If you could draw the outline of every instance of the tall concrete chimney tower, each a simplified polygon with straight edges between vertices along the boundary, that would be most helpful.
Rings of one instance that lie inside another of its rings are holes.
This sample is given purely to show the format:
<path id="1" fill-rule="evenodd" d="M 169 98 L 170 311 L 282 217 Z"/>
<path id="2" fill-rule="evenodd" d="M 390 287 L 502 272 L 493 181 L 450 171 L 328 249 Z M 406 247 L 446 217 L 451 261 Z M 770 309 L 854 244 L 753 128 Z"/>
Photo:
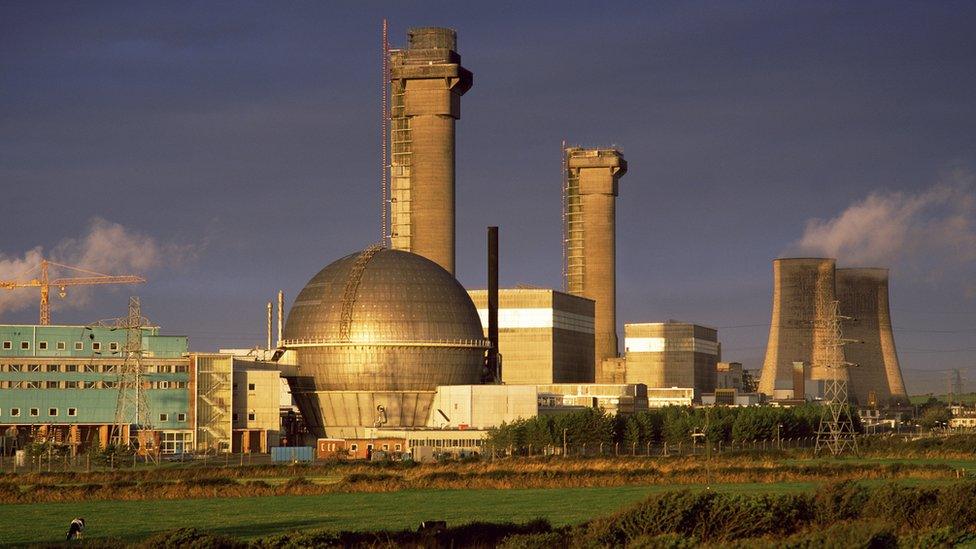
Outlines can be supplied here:
<path id="1" fill-rule="evenodd" d="M 823 367 L 824 358 L 819 355 L 819 338 L 823 337 L 822 330 L 818 330 L 820 309 L 817 305 L 831 303 L 835 298 L 835 260 L 824 258 L 791 258 L 773 260 L 774 283 L 771 322 L 766 354 L 760 379 L 759 391 L 774 397 L 777 390 L 792 390 L 794 386 L 793 378 L 794 362 L 802 362 L 811 365 L 809 378 L 813 380 L 829 379 L 832 374 Z M 793 398 L 802 398 L 801 394 Z"/>
<path id="2" fill-rule="evenodd" d="M 390 99 L 390 190 L 391 248 L 417 253 L 434 261 L 454 275 L 455 269 L 455 122 L 460 116 L 460 98 L 472 85 L 472 73 L 460 65 L 460 57 L 456 50 L 456 32 L 447 28 L 426 27 L 409 29 L 407 49 L 389 51 Z"/>
<path id="3" fill-rule="evenodd" d="M 907 395 L 895 347 L 889 308 L 888 270 L 883 268 L 843 268 L 836 270 L 836 290 L 841 314 L 853 319 L 845 323 L 844 337 L 857 341 L 844 347 L 845 359 L 858 366 L 849 368 L 849 393 L 860 405 L 885 405 L 892 401 L 907 402 Z"/>
<path id="4" fill-rule="evenodd" d="M 613 148 L 590 149 L 572 147 L 565 149 L 564 216 L 564 246 L 566 291 L 572 294 L 595 300 L 595 366 L 597 373 L 602 372 L 601 365 L 604 359 L 618 357 L 618 340 L 616 330 L 615 284 L 615 199 L 618 193 L 618 179 L 627 172 L 627 164 L 621 152 Z"/>

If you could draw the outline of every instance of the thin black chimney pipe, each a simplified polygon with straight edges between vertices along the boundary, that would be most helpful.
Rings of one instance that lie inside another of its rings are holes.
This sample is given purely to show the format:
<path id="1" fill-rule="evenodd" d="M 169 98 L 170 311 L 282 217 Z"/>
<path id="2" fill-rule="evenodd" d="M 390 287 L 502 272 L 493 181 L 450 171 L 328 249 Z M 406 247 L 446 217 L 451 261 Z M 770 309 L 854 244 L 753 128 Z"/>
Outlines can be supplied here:
<path id="1" fill-rule="evenodd" d="M 499 291 L 498 283 L 499 271 L 499 253 L 498 249 L 499 239 L 497 226 L 489 226 L 488 231 L 488 293 L 487 297 L 488 311 L 488 338 L 491 345 L 487 354 L 487 372 L 490 382 L 501 383 L 501 367 L 498 352 L 498 325 Z"/>

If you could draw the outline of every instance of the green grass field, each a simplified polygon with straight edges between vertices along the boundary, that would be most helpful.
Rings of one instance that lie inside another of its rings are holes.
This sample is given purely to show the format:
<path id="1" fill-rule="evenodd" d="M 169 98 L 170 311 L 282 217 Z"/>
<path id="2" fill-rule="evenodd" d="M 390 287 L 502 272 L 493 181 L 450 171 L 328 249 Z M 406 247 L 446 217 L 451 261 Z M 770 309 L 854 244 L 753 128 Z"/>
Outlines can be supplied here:
<path id="1" fill-rule="evenodd" d="M 542 517 L 557 525 L 576 523 L 617 510 L 656 492 L 685 488 L 704 489 L 700 486 L 668 486 L 507 490 L 415 490 L 387 493 L 341 493 L 313 496 L 295 496 L 148 501 L 99 501 L 83 503 L 49 503 L 0 506 L 0 539 L 5 545 L 62 541 L 67 525 L 73 517 L 83 516 L 88 524 L 86 538 L 108 537 L 136 541 L 160 531 L 191 527 L 241 538 L 252 538 L 306 528 L 330 528 L 340 530 L 413 529 L 423 520 L 447 520 L 450 525 L 474 521 L 523 522 Z M 714 485 L 715 490 L 745 493 L 801 491 L 814 489 L 815 483 L 756 484 Z"/>

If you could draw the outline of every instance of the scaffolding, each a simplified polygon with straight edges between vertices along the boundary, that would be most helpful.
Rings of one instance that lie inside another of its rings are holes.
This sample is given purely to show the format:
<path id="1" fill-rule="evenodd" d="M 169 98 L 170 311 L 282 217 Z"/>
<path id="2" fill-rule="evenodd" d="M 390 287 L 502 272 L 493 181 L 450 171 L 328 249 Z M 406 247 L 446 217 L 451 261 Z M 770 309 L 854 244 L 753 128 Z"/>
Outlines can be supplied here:
<path id="1" fill-rule="evenodd" d="M 390 119 L 390 244 L 392 249 L 411 251 L 411 162 L 412 148 L 410 122 L 405 106 L 405 92 L 406 82 L 402 80 L 391 80 L 389 83 Z M 399 50 L 389 50 L 389 66 L 402 64 L 403 51 Z"/>
<path id="2" fill-rule="evenodd" d="M 195 355 L 196 389 L 196 406 L 197 450 L 206 453 L 225 453 L 231 451 L 232 435 L 232 406 L 233 358 L 225 355 Z"/>
<path id="3" fill-rule="evenodd" d="M 583 238 L 583 208 L 579 190 L 579 172 L 569 168 L 568 158 L 571 152 L 563 142 L 563 227 L 564 287 L 566 292 L 576 295 L 582 295 L 584 287 L 585 261 Z"/>
<path id="4" fill-rule="evenodd" d="M 819 455 L 824 451 L 829 451 L 831 455 L 838 456 L 848 453 L 858 455 L 857 434 L 854 428 L 851 409 L 849 405 L 848 384 L 846 368 L 853 365 L 844 360 L 843 347 L 849 341 L 842 338 L 841 321 L 846 318 L 839 315 L 839 302 L 835 300 L 818 299 L 815 329 L 819 332 L 818 345 L 820 352 L 817 357 L 822 361 L 822 371 L 829 372 L 831 376 L 825 380 L 824 391 L 824 402 L 817 434 L 815 454 Z"/>

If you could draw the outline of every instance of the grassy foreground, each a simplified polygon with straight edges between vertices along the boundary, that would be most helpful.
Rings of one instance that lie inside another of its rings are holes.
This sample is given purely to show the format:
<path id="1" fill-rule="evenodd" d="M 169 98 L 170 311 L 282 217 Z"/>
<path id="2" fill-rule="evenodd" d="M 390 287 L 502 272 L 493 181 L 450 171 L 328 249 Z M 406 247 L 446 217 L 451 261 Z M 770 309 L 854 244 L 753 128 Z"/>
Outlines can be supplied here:
<path id="1" fill-rule="evenodd" d="M 48 543 L 62 541 L 67 524 L 73 517 L 84 516 L 88 524 L 87 539 L 105 537 L 138 541 L 156 532 L 188 527 L 244 539 L 308 528 L 331 528 L 345 530 L 412 529 L 424 520 L 445 520 L 452 524 L 481 521 L 522 523 L 536 518 L 546 518 L 555 526 L 578 523 L 620 509 L 653 494 L 681 488 L 705 488 L 672 485 L 516 490 L 411 490 L 381 493 L 339 493 L 311 496 L 254 497 L 148 501 L 100 501 L 81 503 L 49 503 L 0 506 L 1 539 L 6 544 Z M 715 491 L 748 494 L 811 491 L 816 484 L 799 482 L 770 484 L 725 484 L 712 486 Z"/>

